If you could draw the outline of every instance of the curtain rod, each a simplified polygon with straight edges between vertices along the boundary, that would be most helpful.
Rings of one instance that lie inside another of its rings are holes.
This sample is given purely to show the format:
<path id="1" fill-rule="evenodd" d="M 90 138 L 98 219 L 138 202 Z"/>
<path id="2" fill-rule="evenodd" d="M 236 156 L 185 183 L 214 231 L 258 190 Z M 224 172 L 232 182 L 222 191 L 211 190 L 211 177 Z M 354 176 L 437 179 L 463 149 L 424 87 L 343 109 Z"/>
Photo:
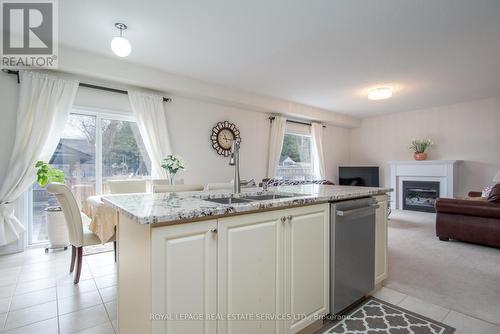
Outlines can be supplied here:
<path id="1" fill-rule="evenodd" d="M 95 89 L 105 91 L 122 94 L 126 94 L 127 96 L 128 92 L 125 90 L 123 90 L 107 87 L 96 85 L 85 83 L 80 82 L 78 86 L 88 88 Z M 12 74 L 17 75 L 18 81 L 19 84 L 20 82 L 19 75 L 19 71 L 4 69 L 2 71 L 8 74 Z M 170 98 L 163 97 L 163 101 L 166 102 L 170 102 L 173 100 Z"/>
<path id="2" fill-rule="evenodd" d="M 312 125 L 311 122 L 304 122 L 300 121 L 292 120 L 287 119 L 286 122 L 298 124 L 310 126 Z M 275 116 L 271 116 L 270 115 L 269 120 L 272 122 L 275 118 Z M 326 128 L 326 126 L 324 125 L 321 126 L 324 128 Z"/>

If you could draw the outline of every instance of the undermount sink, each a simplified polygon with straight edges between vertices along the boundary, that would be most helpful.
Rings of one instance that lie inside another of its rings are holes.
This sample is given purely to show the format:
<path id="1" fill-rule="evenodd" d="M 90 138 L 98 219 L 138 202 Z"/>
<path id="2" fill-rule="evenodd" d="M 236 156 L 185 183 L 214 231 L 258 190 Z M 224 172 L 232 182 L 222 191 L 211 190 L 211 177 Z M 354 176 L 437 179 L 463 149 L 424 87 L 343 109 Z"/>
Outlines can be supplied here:
<path id="1" fill-rule="evenodd" d="M 245 199 L 256 201 L 268 200 L 285 198 L 298 197 L 303 195 L 291 194 L 262 194 L 260 195 L 244 196 Z"/>
<path id="2" fill-rule="evenodd" d="M 276 194 L 270 194 L 248 195 L 243 195 L 239 197 L 231 197 L 219 198 L 205 199 L 203 200 L 216 203 L 229 205 L 232 204 L 243 203 L 247 203 L 257 201 L 262 201 L 269 200 L 287 198 L 298 197 L 305 196 L 301 194 L 282 194 L 284 193 L 279 194 L 275 193 Z"/>
<path id="3" fill-rule="evenodd" d="M 222 204 L 228 204 L 243 203 L 247 203 L 252 201 L 240 198 L 235 198 L 227 197 L 225 198 L 221 198 L 203 199 L 206 201 Z"/>

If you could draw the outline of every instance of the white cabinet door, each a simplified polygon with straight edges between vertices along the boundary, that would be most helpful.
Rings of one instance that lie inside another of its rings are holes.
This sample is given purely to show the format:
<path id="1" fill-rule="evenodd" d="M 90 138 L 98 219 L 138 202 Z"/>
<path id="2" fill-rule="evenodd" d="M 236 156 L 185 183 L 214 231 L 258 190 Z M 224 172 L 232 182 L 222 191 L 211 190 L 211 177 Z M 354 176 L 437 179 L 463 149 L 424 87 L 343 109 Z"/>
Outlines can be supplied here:
<path id="1" fill-rule="evenodd" d="M 153 334 L 216 334 L 217 322 L 204 319 L 198 320 L 191 320 L 182 319 L 183 316 L 216 314 L 217 300 L 217 236 L 216 232 L 217 220 L 202 222 L 154 228 L 152 232 L 152 288 L 152 313 L 167 320 L 156 320 L 152 322 Z"/>
<path id="2" fill-rule="evenodd" d="M 218 334 L 264 334 L 283 333 L 283 321 L 262 319 L 261 315 L 283 314 L 283 223 L 280 218 L 284 216 L 283 210 L 224 218 L 218 221 L 218 312 L 229 317 L 227 321 L 218 321 Z M 235 317 L 243 317 L 241 320 Z"/>
<path id="3" fill-rule="evenodd" d="M 375 250 L 375 284 L 378 284 L 388 277 L 388 235 L 387 212 L 388 206 L 387 195 L 375 196 L 378 203 L 379 207 L 376 211 Z"/>
<path id="4" fill-rule="evenodd" d="M 294 317 L 287 322 L 287 333 L 296 333 L 324 315 L 329 313 L 329 296 L 330 281 L 329 260 L 330 256 L 329 215 L 329 204 L 300 207 L 287 210 L 287 221 L 285 225 L 285 297 L 286 313 Z M 303 314 L 306 318 L 295 317 Z"/>

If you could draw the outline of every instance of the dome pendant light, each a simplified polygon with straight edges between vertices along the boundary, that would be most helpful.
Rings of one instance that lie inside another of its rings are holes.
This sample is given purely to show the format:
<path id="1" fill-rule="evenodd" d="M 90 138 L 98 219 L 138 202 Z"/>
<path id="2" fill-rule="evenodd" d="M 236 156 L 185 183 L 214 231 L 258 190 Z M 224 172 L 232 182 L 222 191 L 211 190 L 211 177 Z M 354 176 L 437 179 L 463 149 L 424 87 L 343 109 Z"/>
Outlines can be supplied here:
<path id="1" fill-rule="evenodd" d="M 129 41 L 121 35 L 123 34 L 123 31 L 127 29 L 126 25 L 122 23 L 115 23 L 115 27 L 120 30 L 119 31 L 119 37 L 114 37 L 111 42 L 111 48 L 112 50 L 117 56 L 122 57 L 127 57 L 131 52 L 131 45 Z"/>

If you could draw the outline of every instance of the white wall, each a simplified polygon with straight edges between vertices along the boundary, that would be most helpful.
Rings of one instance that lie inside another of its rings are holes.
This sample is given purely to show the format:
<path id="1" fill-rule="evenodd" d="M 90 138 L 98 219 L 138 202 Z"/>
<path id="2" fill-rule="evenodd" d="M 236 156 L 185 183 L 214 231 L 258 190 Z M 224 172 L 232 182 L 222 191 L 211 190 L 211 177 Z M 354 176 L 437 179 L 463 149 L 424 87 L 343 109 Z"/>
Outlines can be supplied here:
<path id="1" fill-rule="evenodd" d="M 381 165 L 381 183 L 388 185 L 389 181 L 389 169 L 386 164 L 389 160 L 412 160 L 412 153 L 408 148 L 412 138 L 430 138 L 435 142 L 435 146 L 428 151 L 430 160 L 449 159 L 464 160 L 458 167 L 458 195 L 464 195 L 471 190 L 481 190 L 484 186 L 492 183 L 492 179 L 495 173 L 500 167 L 500 98 L 491 98 L 435 108 L 390 114 L 363 119 L 360 127 L 350 131 L 350 157 L 351 163 L 371 163 Z"/>
<path id="2" fill-rule="evenodd" d="M 228 165 L 228 158 L 218 155 L 211 146 L 210 136 L 212 128 L 217 122 L 226 120 L 235 123 L 241 132 L 242 142 L 240 157 L 241 164 L 240 173 L 242 178 L 255 178 L 257 182 L 265 177 L 267 162 L 267 146 L 269 138 L 269 123 L 266 114 L 214 103 L 199 101 L 192 99 L 174 96 L 172 102 L 164 104 L 166 111 L 171 143 L 175 154 L 181 155 L 188 163 L 187 170 L 180 172 L 178 177 L 184 179 L 186 183 L 228 182 L 233 178 L 234 169 Z M 81 107 L 101 109 L 131 113 L 130 104 L 126 95 L 117 94 L 86 88 L 79 88 L 75 104 Z"/>
<path id="3" fill-rule="evenodd" d="M 350 160 L 350 129 L 330 126 L 327 126 L 324 130 L 324 146 L 326 170 L 327 179 L 331 180 L 338 184 L 338 166 L 349 164 Z"/>
<path id="4" fill-rule="evenodd" d="M 268 120 L 269 114 L 225 104 L 172 95 L 173 102 L 165 104 L 171 141 L 175 153 L 184 157 L 188 163 L 188 169 L 178 176 L 189 183 L 227 182 L 233 178 L 234 169 L 228 165 L 228 159 L 219 155 L 212 149 L 210 139 L 211 129 L 217 122 L 227 120 L 234 123 L 240 129 L 242 138 L 240 174 L 242 178 L 254 178 L 258 182 L 266 176 L 269 134 L 270 125 Z M 2 121 L 0 125 L 4 140 L 0 141 L 0 151 L 3 157 L 9 157 L 11 152 L 14 139 L 18 86 L 15 76 L 0 73 L 0 96 L 2 103 Z M 337 165 L 347 163 L 349 156 L 348 129 L 329 125 L 324 129 L 325 141 L 325 154 L 327 175 L 329 179 L 337 181 Z M 75 105 L 81 107 L 103 109 L 107 111 L 131 112 L 128 97 L 124 95 L 80 87 L 76 96 Z M 0 176 L 4 175 L 9 159 L 0 159 Z M 97 83 L 88 78 L 81 78 L 83 82 Z"/>
<path id="5" fill-rule="evenodd" d="M 412 159 L 412 154 L 407 147 L 412 138 L 431 138 L 437 145 L 429 151 L 430 159 L 451 159 L 464 160 L 459 169 L 459 187 L 457 193 L 462 195 L 473 189 L 479 189 L 490 183 L 495 171 L 500 168 L 500 98 L 493 98 L 443 107 L 384 115 L 363 119 L 359 128 L 350 129 L 328 125 L 325 129 L 325 153 L 327 177 L 338 182 L 337 169 L 338 164 L 379 164 L 382 168 L 382 184 L 388 179 L 386 161 Z M 218 121 L 227 120 L 235 123 L 241 130 L 243 139 L 241 151 L 241 176 L 247 178 L 263 179 L 266 173 L 269 129 L 268 114 L 245 108 L 217 102 L 211 102 L 182 96 L 168 95 L 173 97 L 173 102 L 165 104 L 173 147 L 176 153 L 185 157 L 189 164 L 189 169 L 181 176 L 188 182 L 223 182 L 231 179 L 233 171 L 225 158 L 217 155 L 210 145 L 210 130 Z M 4 158 L 0 160 L 0 177 L 4 178 L 14 139 L 18 86 L 15 76 L 0 73 L 0 95 L 2 118 L 0 129 L 3 139 L 0 143 L 0 152 Z M 127 96 L 79 87 L 75 104 L 88 107 L 131 112 Z M 82 78 L 84 82 L 101 83 L 93 81 L 89 78 Z"/>
<path id="6" fill-rule="evenodd" d="M 241 132 L 242 142 L 240 154 L 240 173 L 242 178 L 254 178 L 257 183 L 266 176 L 270 124 L 268 119 L 269 114 L 221 103 L 205 101 L 173 95 L 168 95 L 173 97 L 173 101 L 165 104 L 170 137 L 174 153 L 183 156 L 188 163 L 188 169 L 180 173 L 179 177 L 190 183 L 227 182 L 233 178 L 234 169 L 228 165 L 228 158 L 218 155 L 211 146 L 210 136 L 212 128 L 217 122 L 226 120 L 235 124 Z M 349 134 L 348 129 L 329 125 L 324 129 L 325 141 L 325 155 L 328 178 L 336 182 L 337 178 L 337 164 L 347 163 L 349 156 Z M 74 104 L 85 107 L 131 112 L 127 96 L 105 92 L 80 87 Z"/>
<path id="7" fill-rule="evenodd" d="M 188 183 L 227 182 L 232 180 L 234 169 L 228 165 L 228 159 L 219 155 L 212 149 L 210 138 L 212 128 L 217 122 L 226 120 L 235 123 L 240 130 L 243 140 L 241 150 L 241 163 L 240 172 L 242 178 L 256 178 L 257 182 L 263 178 L 266 172 L 267 147 L 269 123 L 266 114 L 245 110 L 240 108 L 175 96 L 172 102 L 164 104 L 166 112 L 171 143 L 175 154 L 181 155 L 188 163 L 187 170 L 180 172 L 178 177 L 183 179 Z M 75 100 L 75 106 L 90 109 L 101 109 L 107 112 L 132 113 L 128 97 L 124 95 L 80 87 Z"/>
<path id="8" fill-rule="evenodd" d="M 267 164 L 267 149 L 269 137 L 269 120 L 265 114 L 219 105 L 179 97 L 175 97 L 173 101 L 167 105 L 167 117 L 172 145 L 176 153 L 184 157 L 189 164 L 188 169 L 182 175 L 187 182 L 201 183 L 212 182 L 227 182 L 233 178 L 234 168 L 228 165 L 228 158 L 218 155 L 212 147 L 210 137 L 212 128 L 219 121 L 227 120 L 235 124 L 240 130 L 242 140 L 240 154 L 240 173 L 242 178 L 255 178 L 257 182 L 265 177 Z"/>

